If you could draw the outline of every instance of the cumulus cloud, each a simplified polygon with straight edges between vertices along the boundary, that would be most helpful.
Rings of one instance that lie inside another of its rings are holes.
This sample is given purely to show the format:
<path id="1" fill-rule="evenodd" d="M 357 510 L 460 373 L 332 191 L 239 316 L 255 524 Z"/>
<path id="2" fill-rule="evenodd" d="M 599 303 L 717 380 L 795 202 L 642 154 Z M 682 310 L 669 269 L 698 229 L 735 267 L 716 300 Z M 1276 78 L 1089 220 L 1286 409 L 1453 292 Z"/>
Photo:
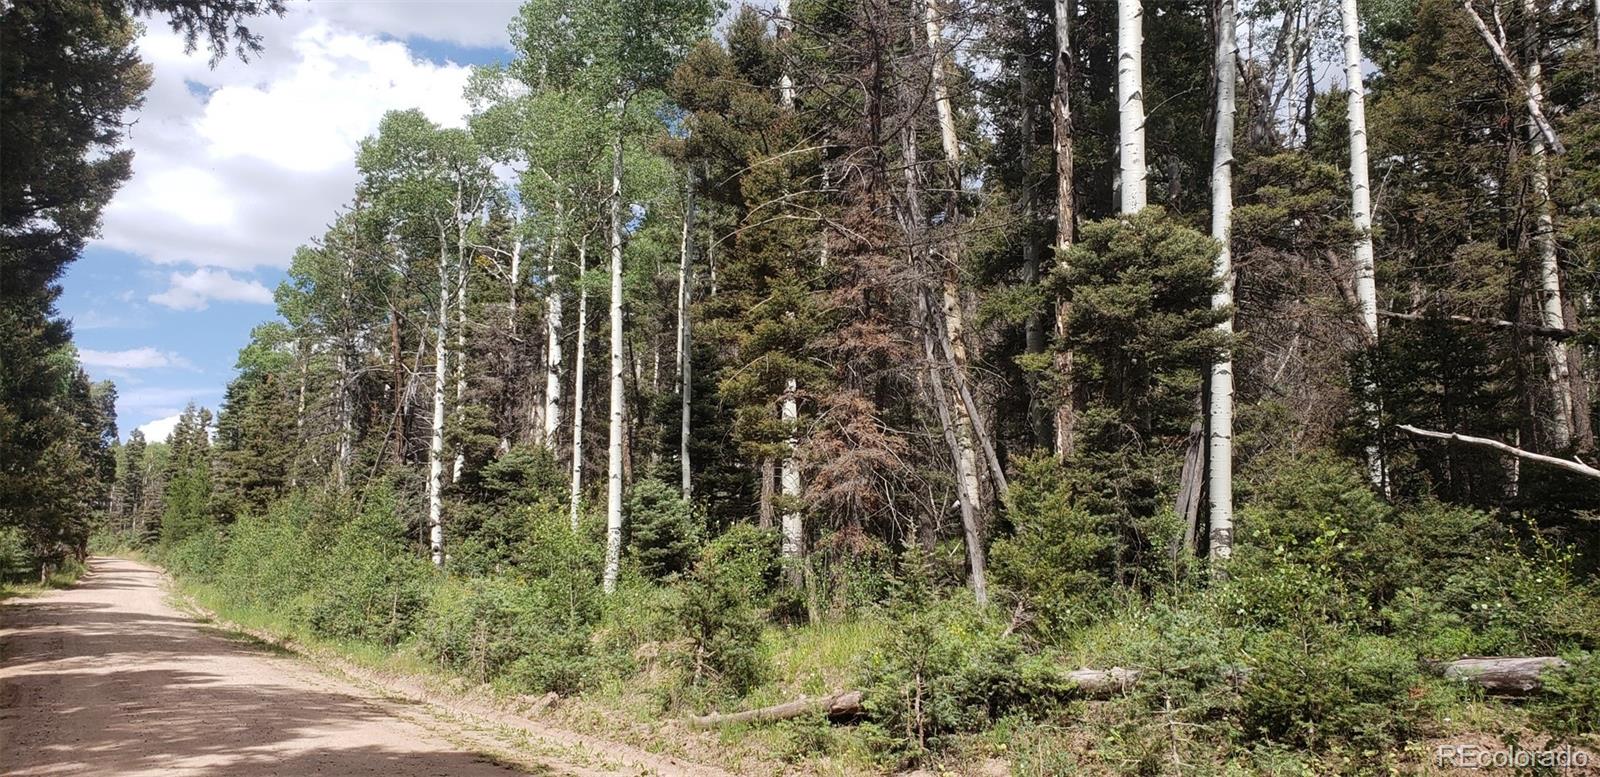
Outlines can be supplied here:
<path id="1" fill-rule="evenodd" d="M 454 64 L 437 64 L 415 57 L 404 42 L 380 35 L 404 35 L 405 30 L 383 29 L 390 10 L 376 10 L 383 2 L 321 5 L 320 17 L 300 6 L 284 20 L 262 20 L 268 50 L 247 64 L 231 58 L 211 70 L 205 51 L 184 54 L 182 40 L 161 25 L 152 24 L 139 44 L 142 56 L 154 66 L 154 83 L 131 134 L 135 173 L 105 209 L 102 244 L 160 263 L 245 270 L 261 266 L 285 267 L 296 247 L 320 234 L 339 206 L 349 200 L 358 177 L 353 163 L 358 142 L 375 131 L 385 111 L 417 107 L 441 125 L 460 126 L 468 109 L 462 94 L 470 69 Z M 405 3 L 403 18 L 448 17 L 452 3 Z M 203 300 L 180 292 L 168 306 L 191 310 L 203 308 Z M 504 43 L 504 27 L 467 14 L 475 28 L 494 29 L 493 41 Z M 495 12 L 509 14 L 510 3 L 499 3 Z"/>
<path id="2" fill-rule="evenodd" d="M 170 287 L 166 290 L 150 296 L 150 301 L 175 310 L 195 311 L 207 309 L 211 300 L 243 302 L 261 304 L 271 304 L 274 300 L 272 292 L 258 281 L 241 279 L 226 271 L 202 268 L 190 273 L 173 272 L 169 277 Z"/>
<path id="3" fill-rule="evenodd" d="M 137 427 L 149 442 L 166 442 L 180 419 L 180 414 L 173 414 L 144 424 Z"/>
<path id="4" fill-rule="evenodd" d="M 132 349 L 117 351 L 104 351 L 85 349 L 79 351 L 79 360 L 85 367 L 115 370 L 127 370 L 169 368 L 189 368 L 193 366 L 186 359 L 174 353 L 163 351 L 150 347 Z"/>

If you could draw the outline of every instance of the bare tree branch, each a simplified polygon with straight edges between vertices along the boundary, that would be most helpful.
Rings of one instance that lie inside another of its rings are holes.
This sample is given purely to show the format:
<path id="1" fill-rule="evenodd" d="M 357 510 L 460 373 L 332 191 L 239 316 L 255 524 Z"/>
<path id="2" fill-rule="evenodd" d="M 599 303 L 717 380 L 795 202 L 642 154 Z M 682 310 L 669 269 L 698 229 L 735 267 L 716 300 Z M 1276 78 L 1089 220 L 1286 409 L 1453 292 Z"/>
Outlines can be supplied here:
<path id="1" fill-rule="evenodd" d="M 1557 154 L 1564 154 L 1566 150 L 1529 87 L 1508 55 L 1502 41 L 1498 39 L 1475 9 L 1471 0 L 1462 0 L 1462 6 L 1471 19 L 1475 27 L 1517 89 L 1523 96 L 1531 117 L 1553 152 Z"/>
<path id="2" fill-rule="evenodd" d="M 1570 460 L 1534 453 L 1491 439 L 1460 434 L 1421 429 L 1414 426 L 1402 424 L 1397 427 L 1415 435 L 1437 439 L 1451 440 L 1468 444 L 1492 448 L 1513 456 L 1550 465 L 1593 478 L 1600 478 L 1600 470 L 1575 459 Z"/>
<path id="3" fill-rule="evenodd" d="M 1577 336 L 1579 332 L 1573 329 L 1522 323 L 1500 319 L 1477 318 L 1461 315 L 1431 315 L 1424 313 L 1403 313 L 1395 311 L 1380 311 L 1380 315 L 1390 318 L 1412 321 L 1423 321 L 1433 318 L 1458 323 L 1517 330 L 1524 333 L 1558 340 L 1562 340 Z"/>

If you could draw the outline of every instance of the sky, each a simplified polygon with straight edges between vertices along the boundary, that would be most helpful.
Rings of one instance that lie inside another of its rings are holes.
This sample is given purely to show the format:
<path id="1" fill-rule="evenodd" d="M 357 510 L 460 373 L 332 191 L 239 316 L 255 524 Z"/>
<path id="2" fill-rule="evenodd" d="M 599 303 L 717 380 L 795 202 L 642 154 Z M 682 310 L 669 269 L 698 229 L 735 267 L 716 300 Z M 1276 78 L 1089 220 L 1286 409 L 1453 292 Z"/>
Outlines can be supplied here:
<path id="1" fill-rule="evenodd" d="M 165 439 L 187 402 L 216 409 L 253 326 L 276 317 L 272 298 L 296 247 L 318 237 L 355 190 L 355 150 L 388 110 L 418 108 L 441 125 L 460 126 L 467 108 L 461 94 L 472 66 L 509 60 L 507 26 L 519 7 L 517 0 L 291 0 L 286 16 L 253 20 L 266 49 L 246 63 L 232 57 L 211 69 L 206 50 L 189 53 L 161 17 L 150 19 L 138 46 L 155 80 L 142 108 L 129 117 L 134 172 L 104 211 L 102 234 L 64 275 L 59 311 L 71 321 L 81 361 L 94 380 L 111 379 L 118 385 L 118 426 L 125 438 L 137 426 L 151 439 Z"/>

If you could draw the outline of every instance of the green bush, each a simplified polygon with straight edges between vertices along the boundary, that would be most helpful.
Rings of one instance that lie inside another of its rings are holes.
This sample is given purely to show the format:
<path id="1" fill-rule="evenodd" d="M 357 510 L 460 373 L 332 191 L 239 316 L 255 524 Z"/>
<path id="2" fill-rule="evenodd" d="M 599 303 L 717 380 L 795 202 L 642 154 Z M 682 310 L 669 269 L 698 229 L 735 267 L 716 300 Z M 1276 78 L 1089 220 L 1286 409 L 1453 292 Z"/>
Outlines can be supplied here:
<path id="1" fill-rule="evenodd" d="M 209 583 L 217 581 L 228 550 L 228 537 L 225 531 L 215 526 L 204 526 L 164 552 L 163 561 L 171 571 L 179 576 Z"/>
<path id="2" fill-rule="evenodd" d="M 243 516 L 232 524 L 221 563 L 215 567 L 215 579 L 222 594 L 235 603 L 293 617 L 302 597 L 318 580 L 319 563 L 323 557 L 319 544 L 313 541 L 312 520 L 318 509 L 305 497 L 295 497 L 273 505 L 264 516 Z"/>
<path id="3" fill-rule="evenodd" d="M 975 609 L 963 592 L 954 602 L 940 599 L 933 584 L 932 564 L 923 553 L 911 551 L 904 557 L 892 604 L 892 638 L 868 659 L 862 682 L 868 719 L 867 731 L 880 754 L 892 760 L 915 763 L 944 748 L 951 735 L 975 731 L 1008 715 L 1029 715 L 1047 710 L 1065 695 L 1066 683 L 1055 667 L 1025 653 L 1016 637 Z"/>
<path id="4" fill-rule="evenodd" d="M 1021 598 L 1029 611 L 1037 614 L 1035 624 L 1045 638 L 1059 638 L 1094 619 L 1106 607 L 1116 539 L 1114 531 L 1103 518 L 1089 514 L 1073 504 L 1066 469 L 1050 456 L 1022 460 L 1011 483 L 1007 513 L 1013 525 L 1013 534 L 995 542 L 990 554 L 995 581 Z"/>
<path id="5" fill-rule="evenodd" d="M 626 507 L 630 532 L 629 545 L 641 572 L 651 580 L 662 580 L 686 571 L 694 559 L 699 542 L 699 534 L 690 507 L 682 498 L 677 488 L 655 479 L 646 479 L 634 483 L 629 492 Z"/>
<path id="6" fill-rule="evenodd" d="M 325 636 L 378 643 L 393 646 L 410 635 L 415 617 L 425 605 L 435 572 L 430 565 L 407 549 L 404 525 L 394 516 L 392 499 L 382 492 L 368 495 L 365 510 L 338 528 L 335 540 L 319 566 L 317 583 L 307 592 L 306 621 L 316 633 Z"/>
<path id="7" fill-rule="evenodd" d="M 1336 626 L 1309 622 L 1260 634 L 1246 645 L 1248 681 L 1242 684 L 1243 734 L 1247 740 L 1261 739 L 1318 751 L 1340 745 L 1375 752 L 1390 750 L 1413 736 L 1423 716 L 1428 693 L 1415 656 L 1396 641 L 1385 637 L 1352 634 Z"/>
<path id="8" fill-rule="evenodd" d="M 681 594 L 672 613 L 680 627 L 683 647 L 675 657 L 680 669 L 680 684 L 687 689 L 713 689 L 735 697 L 744 695 L 770 674 L 770 660 L 761 649 L 763 626 L 758 605 L 770 597 L 778 567 L 771 533 L 737 526 L 707 547 L 681 586 Z"/>
<path id="9" fill-rule="evenodd" d="M 564 515 L 549 513 L 529 517 L 516 568 L 525 575 L 455 578 L 437 586 L 416 627 L 418 651 L 426 658 L 480 682 L 504 681 L 523 691 L 569 693 L 591 686 L 618 666 L 618 658 L 605 644 L 591 638 L 602 617 L 602 602 L 599 586 L 600 548 L 584 534 L 571 532 Z"/>
<path id="10" fill-rule="evenodd" d="M 1600 733 L 1600 653 L 1578 653 L 1566 656 L 1570 666 L 1541 675 L 1542 691 L 1531 710 L 1534 723 L 1542 730 L 1564 740 L 1582 739 Z"/>
<path id="11" fill-rule="evenodd" d="M 436 588 L 417 630 L 417 644 L 422 655 L 442 667 L 464 675 L 481 684 L 503 675 L 511 664 L 527 654 L 530 638 L 542 604 L 529 588 L 514 581 L 501 578 L 470 578 L 450 581 Z"/>

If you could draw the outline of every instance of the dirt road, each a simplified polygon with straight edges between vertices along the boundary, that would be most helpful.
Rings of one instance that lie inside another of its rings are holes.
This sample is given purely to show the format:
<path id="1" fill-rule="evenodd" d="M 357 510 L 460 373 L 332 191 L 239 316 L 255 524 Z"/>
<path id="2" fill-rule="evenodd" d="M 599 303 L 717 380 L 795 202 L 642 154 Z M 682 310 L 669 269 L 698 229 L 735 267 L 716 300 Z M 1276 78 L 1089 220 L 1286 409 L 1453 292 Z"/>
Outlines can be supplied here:
<path id="1" fill-rule="evenodd" d="M 320 672 L 301 661 L 201 624 L 168 605 L 159 572 L 127 560 L 93 559 L 90 572 L 77 586 L 0 606 L 0 771 L 7 775 L 93 775 L 97 777 L 159 775 L 382 775 L 386 777 L 501 777 L 518 774 L 616 774 L 605 765 L 549 758 L 488 757 L 474 751 L 496 752 L 481 727 L 429 713 L 425 706 L 394 700 Z"/>

